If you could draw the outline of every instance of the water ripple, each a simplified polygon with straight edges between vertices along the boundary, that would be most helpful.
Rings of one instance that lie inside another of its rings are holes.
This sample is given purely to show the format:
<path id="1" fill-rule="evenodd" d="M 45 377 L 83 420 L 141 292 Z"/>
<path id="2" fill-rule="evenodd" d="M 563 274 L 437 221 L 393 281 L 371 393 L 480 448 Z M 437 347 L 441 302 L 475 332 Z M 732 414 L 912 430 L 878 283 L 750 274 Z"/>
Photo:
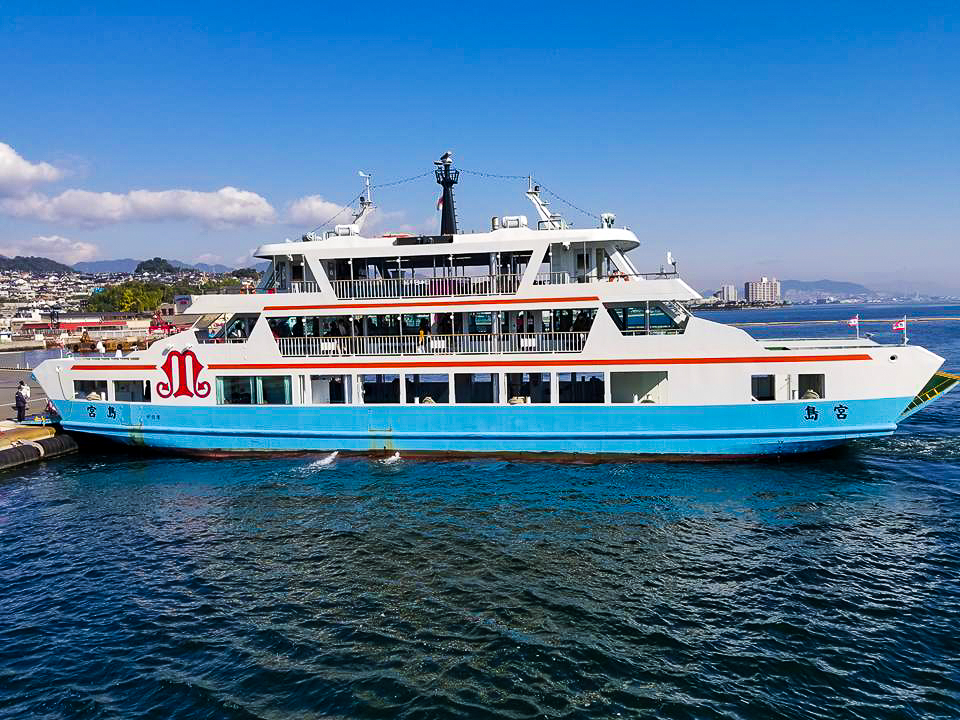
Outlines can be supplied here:
<path id="1" fill-rule="evenodd" d="M 912 435 L 806 464 L 695 467 L 660 465 L 561 466 L 503 462 L 407 462 L 386 468 L 355 457 L 320 466 L 310 459 L 216 461 L 90 455 L 46 464 L 0 482 L 0 713 L 9 717 L 155 717 L 264 718 L 337 717 L 755 717 L 812 718 L 958 715 L 960 706 L 955 640 L 960 630 L 960 501 L 955 484 L 957 464 L 942 452 L 927 456 L 931 439 Z M 899 467 L 877 472 L 893 456 Z"/>

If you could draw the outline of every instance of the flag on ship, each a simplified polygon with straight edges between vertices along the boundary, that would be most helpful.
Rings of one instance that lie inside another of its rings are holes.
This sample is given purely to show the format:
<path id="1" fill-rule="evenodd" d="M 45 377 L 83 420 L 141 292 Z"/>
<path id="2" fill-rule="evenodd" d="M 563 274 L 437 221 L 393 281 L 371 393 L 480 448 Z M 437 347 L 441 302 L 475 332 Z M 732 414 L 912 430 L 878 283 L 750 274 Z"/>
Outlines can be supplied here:
<path id="1" fill-rule="evenodd" d="M 847 320 L 846 323 L 849 327 L 859 327 L 859 315 L 855 315 L 854 317 Z"/>
<path id="2" fill-rule="evenodd" d="M 903 319 L 895 321 L 892 326 L 893 331 L 906 331 L 906 318 Z"/>

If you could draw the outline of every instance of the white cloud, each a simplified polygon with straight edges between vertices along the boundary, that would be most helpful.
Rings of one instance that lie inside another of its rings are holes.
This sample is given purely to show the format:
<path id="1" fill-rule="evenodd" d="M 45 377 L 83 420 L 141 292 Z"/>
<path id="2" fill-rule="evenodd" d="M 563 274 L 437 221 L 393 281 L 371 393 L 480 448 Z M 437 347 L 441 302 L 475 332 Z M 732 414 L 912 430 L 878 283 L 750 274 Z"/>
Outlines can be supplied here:
<path id="1" fill-rule="evenodd" d="M 325 229 L 331 229 L 334 224 L 345 224 L 351 222 L 353 217 L 351 210 L 326 200 L 317 194 L 298 199 L 289 206 L 286 215 L 286 223 L 305 229 L 315 227 L 330 220 L 340 213 Z M 396 233 L 409 233 L 413 234 L 437 232 L 439 228 L 439 214 L 433 214 L 421 222 L 411 222 L 405 211 L 386 211 L 376 207 L 366 217 L 363 228 L 363 235 L 374 236 L 385 232 Z"/>
<path id="2" fill-rule="evenodd" d="M 288 224 L 306 227 L 309 226 L 314 227 L 329 220 L 334 216 L 343 211 L 336 219 L 336 224 L 343 224 L 351 221 L 352 215 L 349 209 L 344 210 L 344 206 L 335 204 L 324 199 L 319 195 L 311 195 L 296 200 L 289 207 L 287 213 L 287 220 Z"/>
<path id="3" fill-rule="evenodd" d="M 258 248 L 250 248 L 245 254 L 234 258 L 233 263 L 234 266 L 240 268 L 261 264 L 265 261 L 261 258 L 254 257 L 254 254 Z"/>
<path id="4" fill-rule="evenodd" d="M 56 222 L 66 222 L 89 226 L 95 226 L 120 222 L 155 222 L 171 220 L 194 220 L 211 227 L 221 227 L 267 223 L 274 221 L 276 213 L 268 201 L 256 193 L 227 186 L 211 193 L 180 189 L 160 191 L 137 190 L 122 194 L 71 189 L 53 197 L 37 193 L 0 200 L 0 211 L 11 216 Z"/>
<path id="5" fill-rule="evenodd" d="M 29 191 L 32 186 L 42 183 L 57 181 L 63 177 L 63 172 L 46 162 L 32 163 L 23 158 L 10 145 L 0 142 L 0 195 L 21 195 Z"/>
<path id="6" fill-rule="evenodd" d="M 37 256 L 50 258 L 69 265 L 92 259 L 99 254 L 99 249 L 95 244 L 73 240 L 57 235 L 49 236 L 35 236 L 30 241 L 9 243 L 0 248 L 0 254 L 9 257 L 20 256 Z"/>
<path id="7" fill-rule="evenodd" d="M 200 263 L 212 265 L 215 264 L 221 264 L 221 256 L 217 255 L 213 253 L 205 253 L 196 257 L 193 262 L 196 263 Z"/>

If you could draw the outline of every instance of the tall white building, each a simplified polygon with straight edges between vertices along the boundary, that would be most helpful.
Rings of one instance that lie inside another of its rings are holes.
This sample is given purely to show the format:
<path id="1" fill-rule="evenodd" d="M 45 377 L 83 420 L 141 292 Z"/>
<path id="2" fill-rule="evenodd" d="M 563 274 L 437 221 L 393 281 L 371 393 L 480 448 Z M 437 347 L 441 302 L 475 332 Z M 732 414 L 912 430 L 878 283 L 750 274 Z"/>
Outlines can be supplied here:
<path id="1" fill-rule="evenodd" d="M 738 295 L 736 286 L 732 284 L 723 284 L 714 295 L 720 302 L 727 303 L 737 303 Z"/>
<path id="2" fill-rule="evenodd" d="M 744 290 L 745 298 L 748 302 L 755 303 L 772 303 L 779 302 L 781 294 L 780 283 L 777 279 L 773 278 L 762 277 L 760 281 L 751 281 L 744 283 Z"/>

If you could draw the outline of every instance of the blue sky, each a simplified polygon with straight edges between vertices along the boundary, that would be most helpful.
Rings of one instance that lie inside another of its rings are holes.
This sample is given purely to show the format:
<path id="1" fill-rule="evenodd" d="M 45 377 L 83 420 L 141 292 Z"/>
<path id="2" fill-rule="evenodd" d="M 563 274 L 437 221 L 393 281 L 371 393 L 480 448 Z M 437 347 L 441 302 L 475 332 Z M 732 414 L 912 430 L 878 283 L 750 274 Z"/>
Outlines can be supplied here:
<path id="1" fill-rule="evenodd" d="M 50 5 L 48 16 L 35 16 L 36 4 L 1 3 L 0 16 L 0 253 L 27 252 L 72 259 L 160 256 L 235 264 L 259 243 L 297 236 L 328 210 L 359 193 L 358 168 L 385 182 L 429 170 L 433 159 L 450 148 L 463 168 L 506 174 L 532 173 L 556 192 L 594 213 L 613 211 L 643 242 L 637 261 L 653 270 L 670 249 L 694 286 L 704 289 L 765 274 L 783 278 L 855 280 L 879 288 L 960 293 L 960 42 L 957 3 L 753 5 L 730 9 L 718 3 L 602 4 L 443 4 L 359 3 L 286 9 L 277 4 L 163 5 L 171 17 L 121 16 L 124 5 Z M 485 229 L 492 214 L 533 214 L 522 194 L 523 183 L 465 177 L 458 189 L 458 212 L 465 228 Z M 382 230 L 429 229 L 437 222 L 435 183 L 429 178 L 378 193 Z M 594 221 L 556 203 L 574 225 Z"/>

